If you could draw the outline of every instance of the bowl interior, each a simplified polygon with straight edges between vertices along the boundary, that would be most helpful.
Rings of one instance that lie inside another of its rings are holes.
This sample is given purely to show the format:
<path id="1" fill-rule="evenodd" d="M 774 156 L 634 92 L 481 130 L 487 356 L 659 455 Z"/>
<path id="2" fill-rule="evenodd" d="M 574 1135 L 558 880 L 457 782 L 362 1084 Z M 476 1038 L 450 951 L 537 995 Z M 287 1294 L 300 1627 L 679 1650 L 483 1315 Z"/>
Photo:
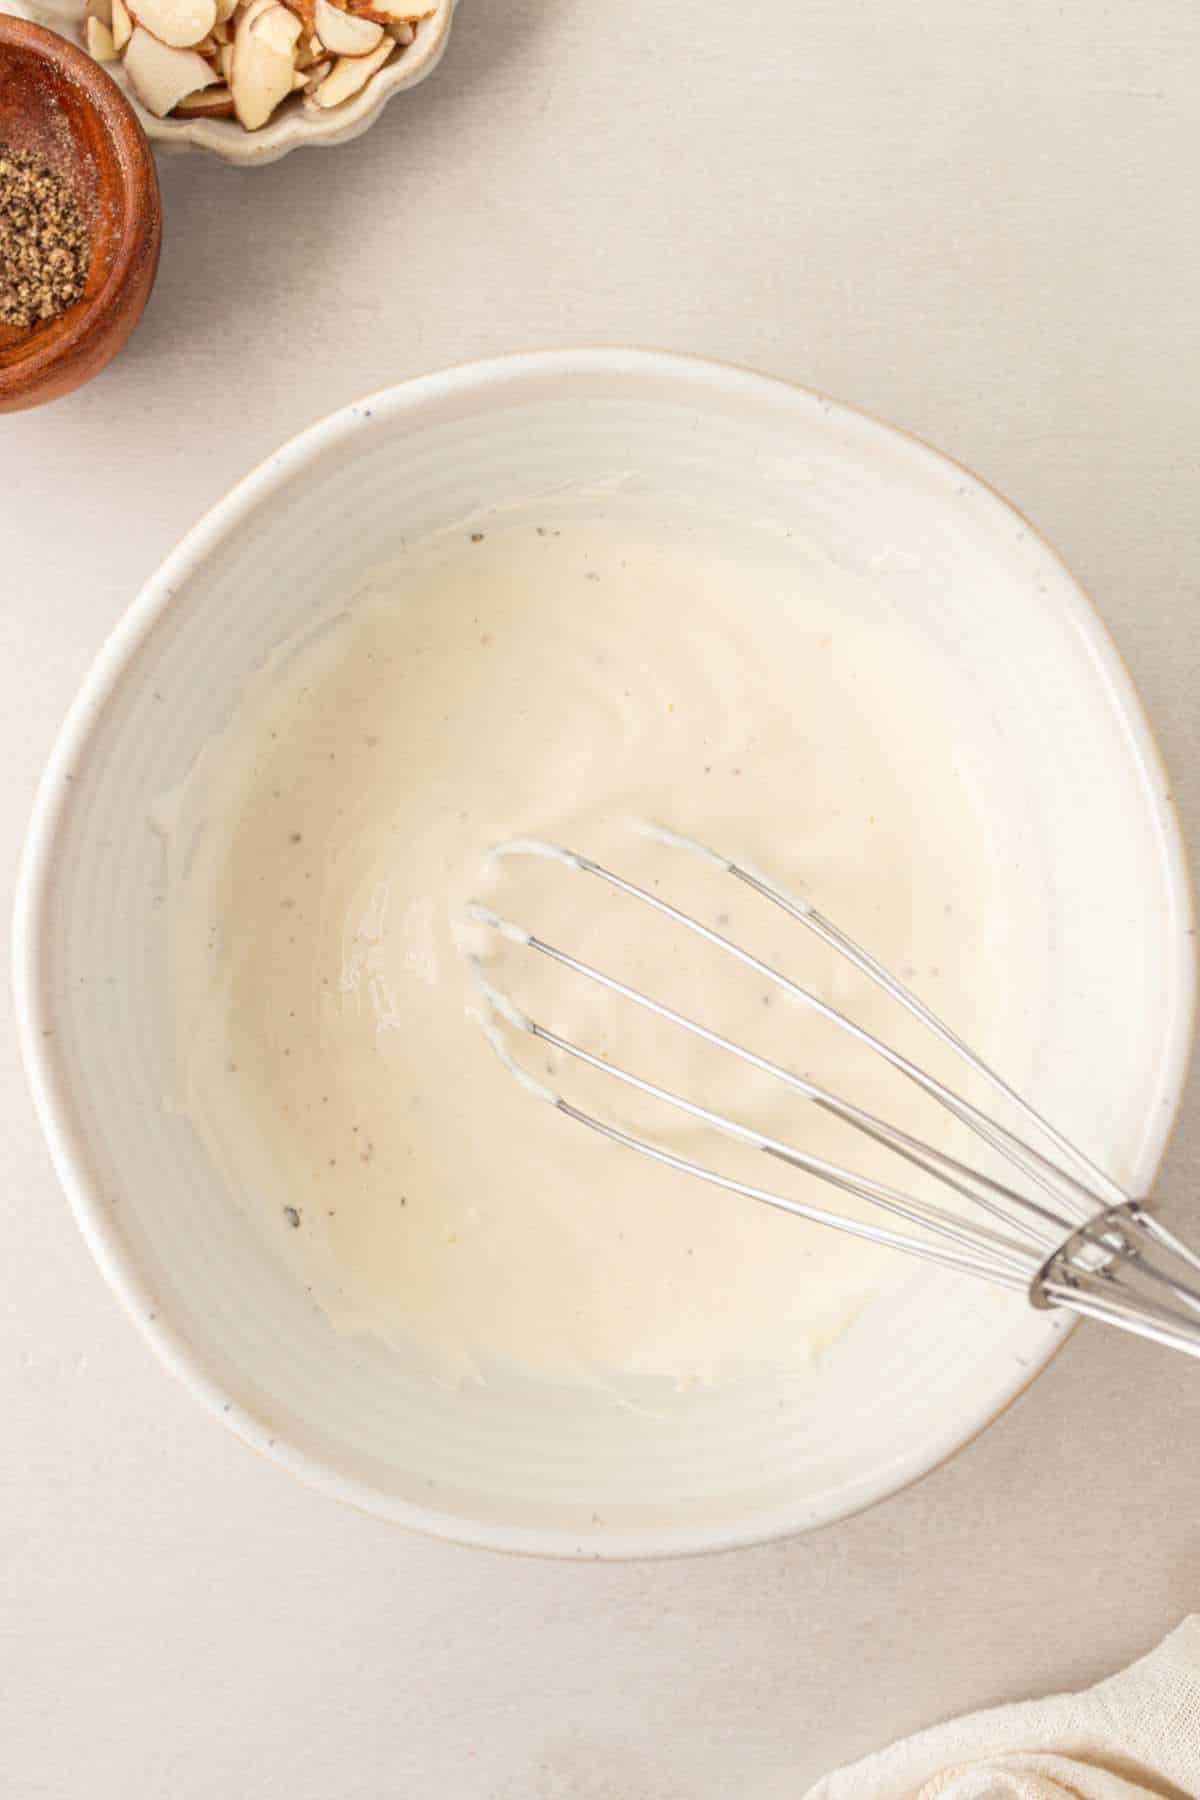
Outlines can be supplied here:
<path id="1" fill-rule="evenodd" d="M 988 1422 L 1050 1356 L 1063 1324 L 1014 1298 L 916 1266 L 864 1312 L 808 1382 L 758 1380 L 688 1393 L 647 1389 L 641 1403 L 503 1378 L 485 1388 L 445 1386 L 375 1341 L 336 1336 L 227 1193 L 188 1123 L 170 1110 L 171 1021 L 165 986 L 163 855 L 151 818 L 274 647 L 343 604 L 363 570 L 415 538 L 492 510 L 539 521 L 587 508 L 647 517 L 664 508 L 721 505 L 744 518 L 786 521 L 860 605 L 885 607 L 953 667 L 963 702 L 958 754 L 985 801 L 996 844 L 1015 871 L 997 952 L 1010 960 L 1012 1001 L 989 1049 L 1047 1113 L 1136 1192 L 1153 1177 L 1178 1098 L 1191 1023 L 1192 969 L 1186 884 L 1162 774 L 1130 686 L 1095 617 L 1057 560 L 1018 516 L 961 470 L 883 426 L 782 384 L 679 360 L 613 352 L 516 359 L 411 384 L 344 412 L 279 453 L 202 523 L 141 597 L 99 663 L 65 731 L 44 789 L 18 925 L 18 980 L 29 1057 L 58 1164 L 97 1255 L 154 1343 L 229 1422 L 304 1477 L 385 1516 L 500 1547 L 595 1555 L 683 1550 L 741 1542 L 831 1520 L 916 1478 Z"/>
<path id="2" fill-rule="evenodd" d="M 69 186 L 90 232 L 91 254 L 84 294 L 56 319 L 28 330 L 0 324 L 0 369 L 12 368 L 29 357 L 43 357 L 52 342 L 73 336 L 111 277 L 129 224 L 124 164 L 108 118 L 80 83 L 76 61 L 84 55 L 38 29 L 1 20 L 4 29 L 0 59 L 0 144 L 33 154 L 57 172 Z M 107 79 L 92 65 L 97 80 Z M 47 38 L 54 53 L 47 52 Z"/>

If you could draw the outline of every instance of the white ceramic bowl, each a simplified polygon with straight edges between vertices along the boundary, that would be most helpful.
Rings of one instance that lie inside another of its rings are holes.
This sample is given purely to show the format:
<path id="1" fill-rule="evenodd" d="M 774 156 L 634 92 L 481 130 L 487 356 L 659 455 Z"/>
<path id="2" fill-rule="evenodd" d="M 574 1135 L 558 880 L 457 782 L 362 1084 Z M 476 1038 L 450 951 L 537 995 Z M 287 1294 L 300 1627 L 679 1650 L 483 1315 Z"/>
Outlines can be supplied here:
<path id="1" fill-rule="evenodd" d="M 1011 1297 L 918 1266 L 847 1331 L 812 1382 L 680 1393 L 641 1413 L 594 1392 L 435 1386 L 376 1342 L 337 1337 L 234 1204 L 186 1122 L 163 1106 L 173 1051 L 165 969 L 161 853 L 149 820 L 154 801 L 181 778 L 273 647 L 347 596 L 361 570 L 415 537 L 495 506 L 543 520 L 576 489 L 604 487 L 610 511 L 660 495 L 711 497 L 750 517 L 782 517 L 953 659 L 972 703 L 972 759 L 1020 878 L 1013 891 L 1043 938 L 1045 977 L 1012 971 L 1028 1055 L 1012 1076 L 1134 1191 L 1151 1181 L 1178 1101 L 1190 1033 L 1193 983 L 1188 888 L 1162 770 L 1132 687 L 1097 618 L 1067 572 L 1026 523 L 978 481 L 913 440 L 811 393 L 734 369 L 655 354 L 591 350 L 520 357 L 433 375 L 352 406 L 304 433 L 252 473 L 194 529 L 143 590 L 101 655 L 64 727 L 36 806 L 16 914 L 16 991 L 28 1066 L 57 1167 L 93 1251 L 142 1331 L 194 1392 L 250 1442 L 311 1483 L 382 1516 L 451 1537 L 508 1549 L 583 1555 L 657 1554 L 740 1544 L 823 1523 L 874 1502 L 930 1469 L 990 1421 L 1046 1363 L 1065 1325 Z"/>
<path id="2" fill-rule="evenodd" d="M 415 27 L 414 43 L 381 69 L 354 98 L 324 114 L 308 111 L 296 100 L 285 102 L 265 127 L 249 133 L 235 120 L 158 118 L 141 105 L 120 61 L 105 65 L 132 105 L 146 133 L 159 148 L 172 151 L 198 148 L 240 166 L 266 165 L 298 147 L 329 147 L 357 137 L 373 123 L 390 97 L 419 83 L 437 67 L 448 41 L 456 0 L 436 0 L 435 10 Z M 0 0 L 0 11 L 28 18 L 82 44 L 83 0 Z"/>

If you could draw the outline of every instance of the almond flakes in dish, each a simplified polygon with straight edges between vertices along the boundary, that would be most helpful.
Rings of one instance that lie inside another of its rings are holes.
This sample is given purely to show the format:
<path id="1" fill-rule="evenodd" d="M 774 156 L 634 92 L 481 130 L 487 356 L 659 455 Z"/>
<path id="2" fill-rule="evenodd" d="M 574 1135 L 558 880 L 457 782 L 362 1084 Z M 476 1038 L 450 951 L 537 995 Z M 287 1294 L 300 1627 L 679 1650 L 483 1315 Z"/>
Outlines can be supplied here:
<path id="1" fill-rule="evenodd" d="M 87 0 L 85 43 L 97 61 L 121 60 L 135 95 L 148 110 L 159 118 L 235 118 L 246 131 L 260 130 L 293 93 L 305 108 L 322 112 L 342 104 L 361 91 L 386 62 L 402 54 L 414 40 L 415 26 L 434 9 L 418 0 Z"/>

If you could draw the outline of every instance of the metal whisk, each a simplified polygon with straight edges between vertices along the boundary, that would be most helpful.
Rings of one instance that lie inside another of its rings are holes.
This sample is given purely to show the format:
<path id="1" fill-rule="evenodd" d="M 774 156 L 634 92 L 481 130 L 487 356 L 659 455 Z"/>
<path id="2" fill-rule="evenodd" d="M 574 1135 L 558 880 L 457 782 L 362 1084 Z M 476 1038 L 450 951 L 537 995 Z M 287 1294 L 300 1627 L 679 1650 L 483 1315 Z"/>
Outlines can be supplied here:
<path id="1" fill-rule="evenodd" d="M 990 1068 L 908 988 L 818 910 L 747 866 L 672 832 L 654 830 L 662 844 L 696 853 L 773 904 L 835 951 L 904 1008 L 1019 1112 L 1054 1148 L 1061 1162 L 1045 1154 L 806 988 L 707 925 L 587 857 L 541 840 L 517 839 L 496 847 L 498 857 L 537 855 L 619 891 L 701 938 L 843 1030 L 913 1083 L 1019 1171 L 1033 1195 L 950 1156 L 777 1062 L 756 1053 L 539 937 L 480 903 L 469 908 L 474 920 L 778 1081 L 940 1182 L 975 1209 L 963 1215 L 814 1155 L 626 1070 L 529 1016 L 491 982 L 477 960 L 472 963 L 492 1019 L 488 1033 L 502 1058 L 527 1091 L 615 1143 L 722 1189 L 1027 1295 L 1034 1308 L 1063 1308 L 1200 1357 L 1200 1259 L 1154 1216 L 1145 1201 L 1132 1198 Z M 532 1075 L 509 1054 L 497 1020 L 721 1133 L 870 1203 L 917 1232 L 859 1220 L 723 1174 L 581 1109 Z"/>

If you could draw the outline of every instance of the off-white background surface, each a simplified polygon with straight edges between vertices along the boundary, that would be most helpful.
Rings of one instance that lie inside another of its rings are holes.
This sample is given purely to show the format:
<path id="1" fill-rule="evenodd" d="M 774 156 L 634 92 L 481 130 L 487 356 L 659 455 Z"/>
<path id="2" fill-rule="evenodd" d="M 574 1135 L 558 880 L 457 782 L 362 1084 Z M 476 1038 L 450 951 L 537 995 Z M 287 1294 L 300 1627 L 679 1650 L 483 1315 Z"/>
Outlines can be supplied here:
<path id="1" fill-rule="evenodd" d="M 227 484 L 286 435 L 363 391 L 447 362 L 528 346 L 611 340 L 706 352 L 804 381 L 907 425 L 972 465 L 1033 516 L 1089 587 L 1133 669 L 1169 761 L 1191 844 L 1200 845 L 1200 631 L 1198 599 L 1200 16 L 1191 0 L 1134 5 L 747 0 L 738 8 L 562 0 L 465 0 L 443 70 L 353 145 L 242 174 L 192 157 L 163 166 L 166 236 L 162 273 L 143 327 L 118 363 L 81 396 L 0 423 L 0 877 L 6 907 L 32 789 L 61 712 L 105 632 L 162 553 Z M 7 1025 L 0 1041 L 0 1112 L 6 1148 L 0 1302 L 0 1795 L 25 1800 L 790 1800 L 824 1767 L 954 1711 L 1088 1680 L 1143 1649 L 1200 1600 L 1200 1367 L 1084 1329 L 1028 1397 L 953 1464 L 876 1512 L 807 1539 L 715 1559 L 624 1567 L 535 1564 L 424 1543 L 306 1493 L 224 1433 L 152 1361 L 102 1286 L 51 1177 Z M 1162 1186 L 1200 1226 L 1200 1094 L 1194 1084 Z"/>

